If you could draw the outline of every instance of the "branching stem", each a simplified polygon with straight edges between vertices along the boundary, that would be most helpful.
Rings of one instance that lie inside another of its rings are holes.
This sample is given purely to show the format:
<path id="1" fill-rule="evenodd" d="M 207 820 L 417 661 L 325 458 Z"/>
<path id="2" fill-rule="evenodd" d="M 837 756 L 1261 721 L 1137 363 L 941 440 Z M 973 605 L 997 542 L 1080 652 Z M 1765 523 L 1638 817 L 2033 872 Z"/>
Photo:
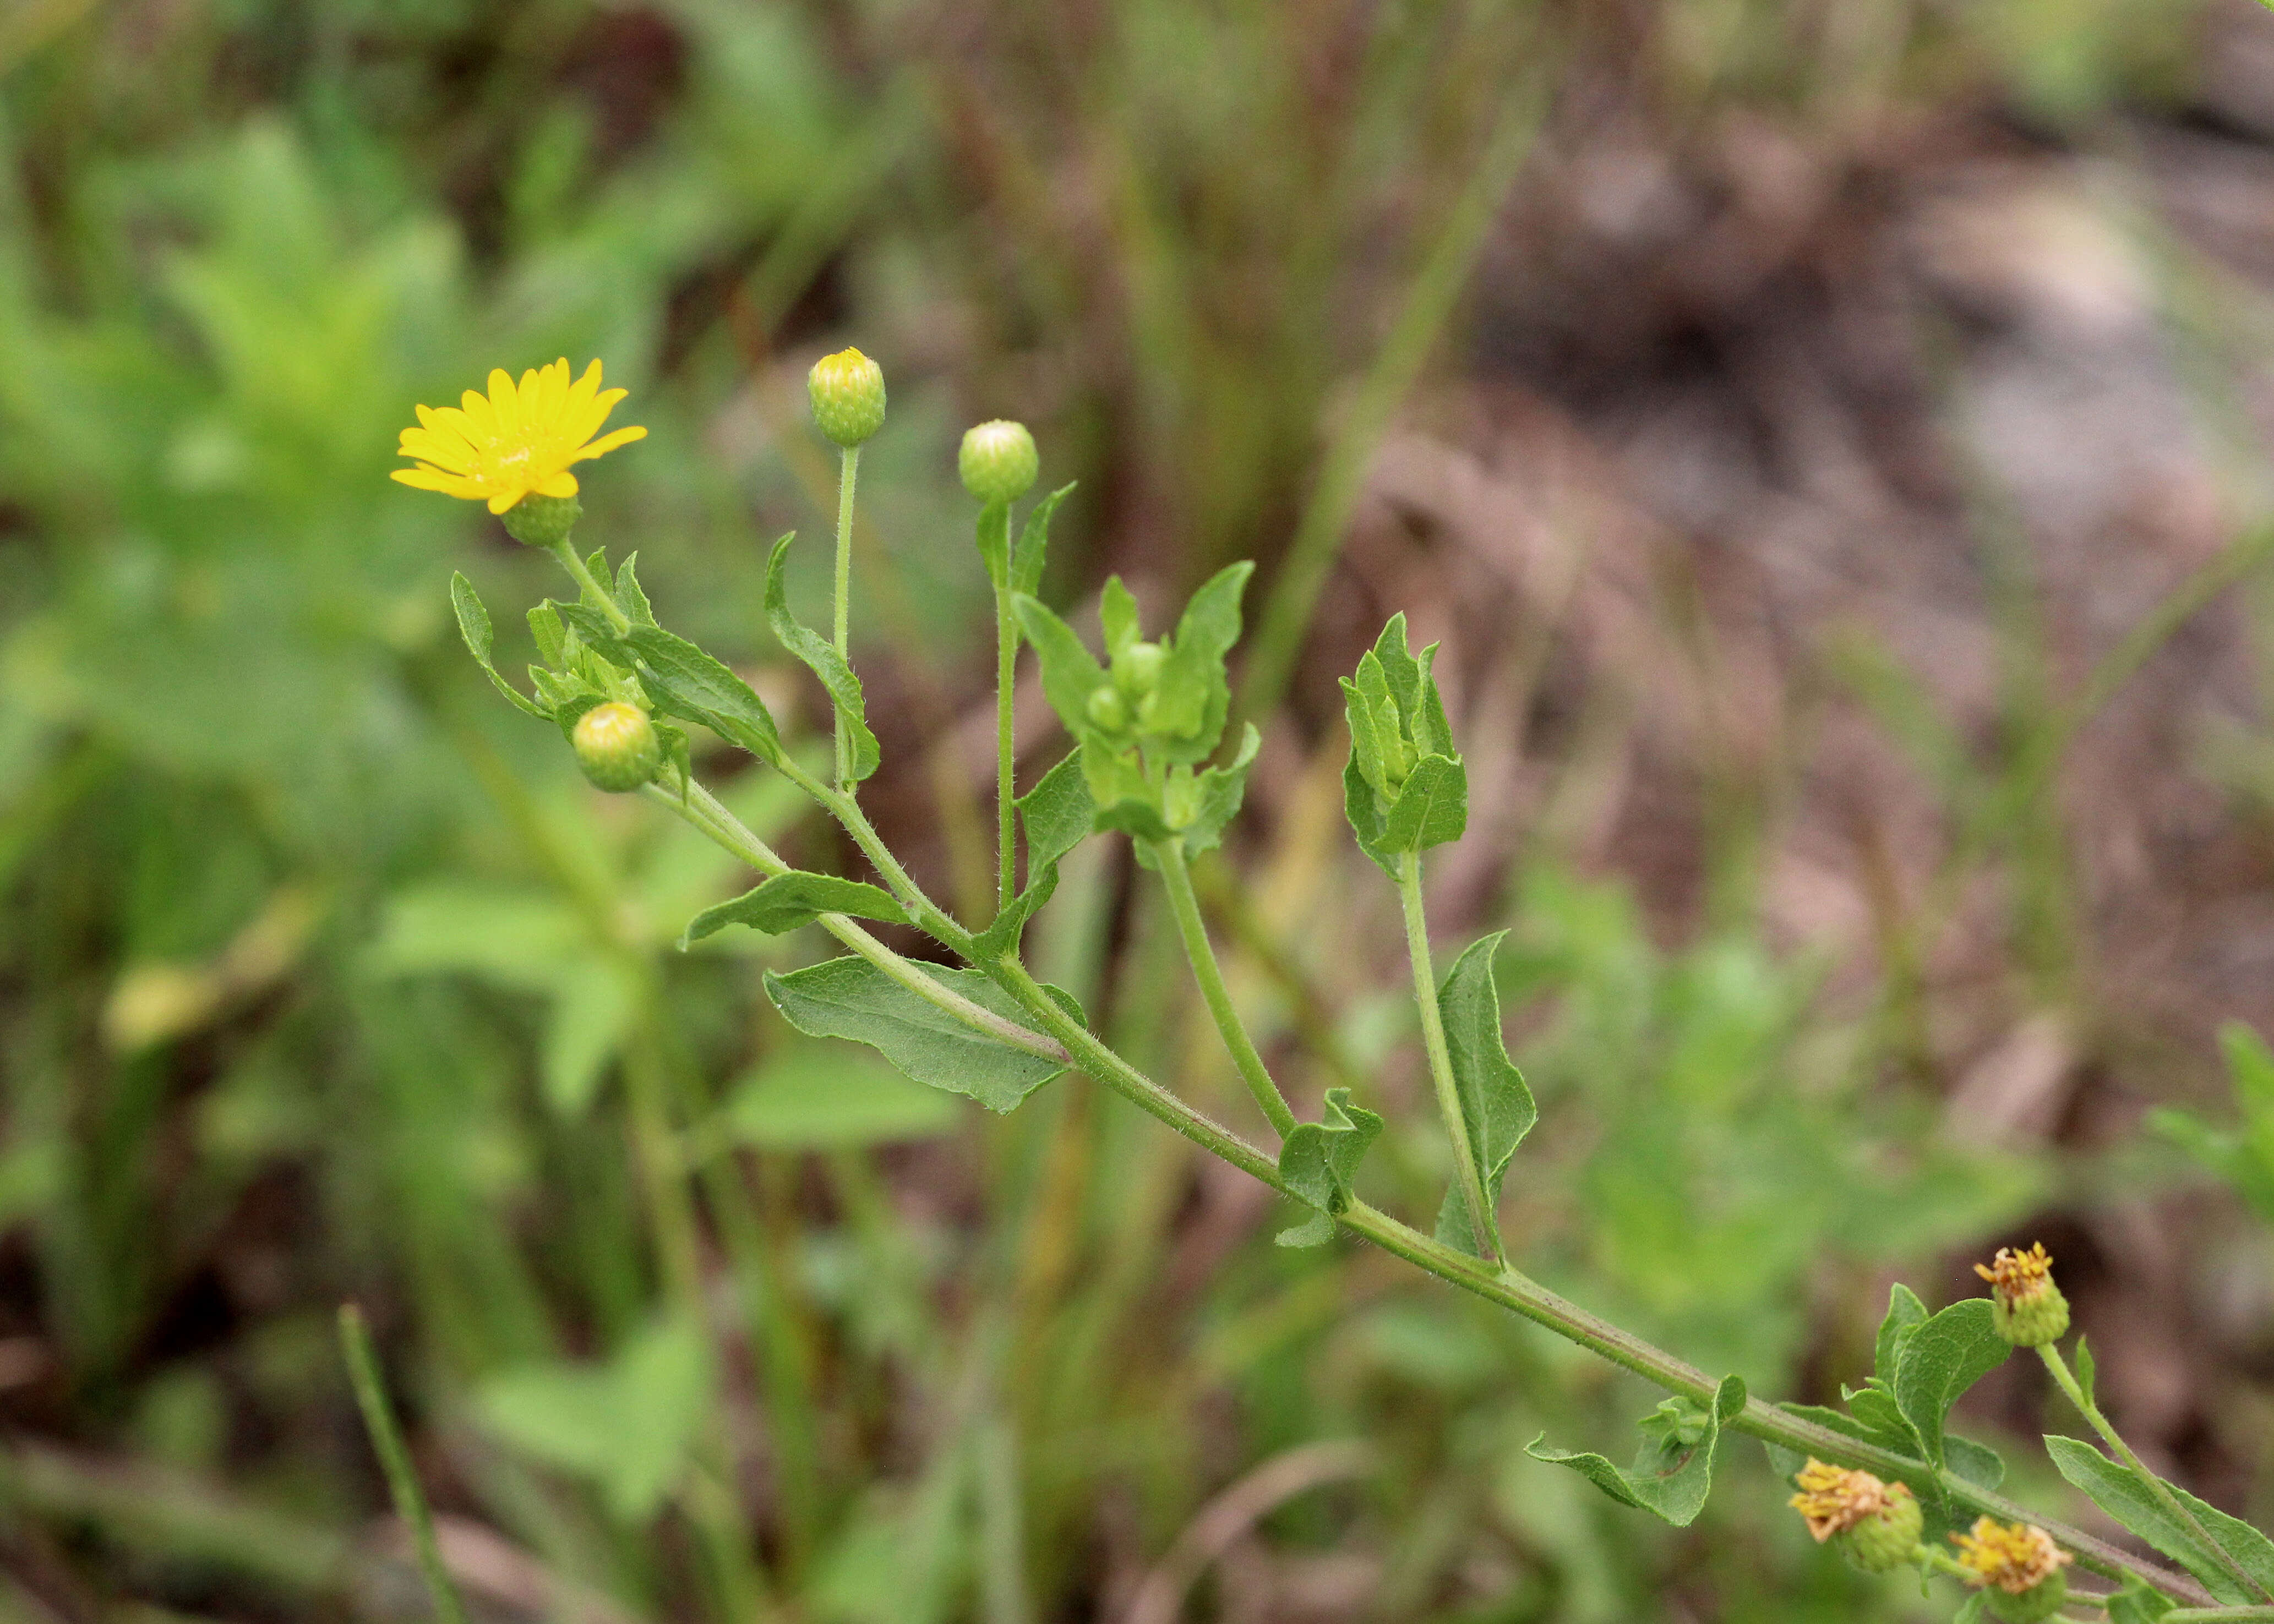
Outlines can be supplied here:
<path id="1" fill-rule="evenodd" d="M 2274 1591 L 2251 1576 L 2231 1553 L 2210 1535 L 2165 1482 L 2145 1467 L 2074 1376 L 2056 1344 L 2045 1343 L 2037 1349 L 2039 1357 L 2065 1395 L 2142 1485 L 2185 1527 L 2205 1552 L 2213 1555 L 2242 1586 L 2274 1604 Z"/>
<path id="2" fill-rule="evenodd" d="M 1179 838 L 1173 838 L 1147 843 L 1166 887 L 1187 959 L 1204 1000 L 1229 1053 L 1259 1109 L 1283 1140 L 1296 1126 L 1295 1116 L 1260 1056 L 1228 992 L 1207 933 Z"/>

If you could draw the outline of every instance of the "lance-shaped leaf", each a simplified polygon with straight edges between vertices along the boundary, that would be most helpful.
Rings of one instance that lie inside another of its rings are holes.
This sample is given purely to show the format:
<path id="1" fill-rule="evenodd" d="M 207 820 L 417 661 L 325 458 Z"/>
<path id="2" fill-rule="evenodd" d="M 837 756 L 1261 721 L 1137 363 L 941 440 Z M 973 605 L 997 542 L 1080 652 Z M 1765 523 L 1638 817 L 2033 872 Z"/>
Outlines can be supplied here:
<path id="1" fill-rule="evenodd" d="M 526 612 L 526 621 L 543 659 L 550 665 L 559 666 L 564 664 L 566 629 L 556 606 L 547 599 Z"/>
<path id="2" fill-rule="evenodd" d="M 1009 536 L 1009 502 L 998 499 L 983 504 L 976 520 L 975 543 L 990 583 L 999 590 L 1007 587 L 1011 578 L 1011 545 Z"/>
<path id="3" fill-rule="evenodd" d="M 1182 824 L 1179 831 L 1186 857 L 1195 857 L 1220 844 L 1223 831 L 1239 811 L 1248 774 L 1260 748 L 1260 733 L 1252 723 L 1244 726 L 1240 747 L 1233 760 L 1225 765 L 1207 768 L 1192 778 L 1190 795 L 1193 810 L 1190 821 Z"/>
<path id="4" fill-rule="evenodd" d="M 1433 754 L 1422 757 L 1404 783 L 1389 813 L 1382 841 L 1384 850 L 1393 855 L 1427 849 L 1459 839 L 1465 829 L 1466 790 L 1465 766 L 1457 759 Z"/>
<path id="5" fill-rule="evenodd" d="M 1454 1079 L 1472 1154 L 1488 1197 L 1486 1221 L 1498 1233 L 1493 1210 L 1515 1151 L 1537 1121 L 1537 1107 L 1522 1074 L 1506 1053 L 1492 962 L 1506 931 L 1480 938 L 1459 956 L 1439 988 L 1437 997 Z M 1448 1192 L 1437 1221 L 1436 1237 L 1446 1244 L 1481 1256 L 1457 1179 Z"/>
<path id="6" fill-rule="evenodd" d="M 764 606 L 770 626 L 782 646 L 815 673 L 829 694 L 851 746 L 849 768 L 854 779 L 864 779 L 875 771 L 881 759 L 877 741 L 867 725 L 862 686 L 847 661 L 830 642 L 800 623 L 790 611 L 786 598 L 785 565 L 794 536 L 785 536 L 777 543 L 770 560 L 764 593 Z"/>
<path id="7" fill-rule="evenodd" d="M 491 651 L 493 641 L 493 628 L 490 615 L 470 581 L 462 572 L 454 572 L 451 582 L 451 596 L 454 611 L 466 646 L 498 691 L 526 714 L 549 720 L 552 714 L 505 680 L 492 663 Z"/>
<path id="8" fill-rule="evenodd" d="M 1123 655 L 1142 639 L 1140 605 L 1118 574 L 1108 578 L 1100 594 L 1099 616 L 1107 664 Z"/>
<path id="9" fill-rule="evenodd" d="M 1321 1244 L 1333 1235 L 1332 1216 L 1347 1211 L 1352 1199 L 1352 1180 L 1364 1155 L 1384 1127 L 1380 1115 L 1352 1103 L 1352 1090 L 1337 1086 L 1327 1091 L 1321 1122 L 1299 1124 L 1282 1142 L 1278 1169 L 1292 1194 L 1316 1210 L 1312 1217 L 1276 1237 L 1280 1245 L 1302 1247 Z"/>
<path id="10" fill-rule="evenodd" d="M 1641 1424 L 1645 1437 L 1632 1467 L 1623 1470 L 1600 1454 L 1577 1454 L 1543 1448 L 1539 1439 L 1526 1447 L 1532 1458 L 1574 1469 L 1621 1504 L 1649 1511 L 1678 1528 L 1689 1525 L 1702 1509 L 1710 1490 L 1713 1462 L 1721 1427 L 1743 1409 L 1747 1398 L 1743 1382 L 1734 1374 L 1722 1379 L 1710 1407 L 1683 1400 L 1669 1400 Z"/>
<path id="11" fill-rule="evenodd" d="M 767 934 L 782 934 L 809 923 L 822 914 L 840 914 L 868 920 L 898 923 L 907 921 L 906 911 L 888 893 L 871 884 L 836 876 L 796 870 L 769 878 L 743 895 L 702 910 L 687 926 L 680 943 L 681 949 L 732 925 L 745 925 Z"/>
<path id="12" fill-rule="evenodd" d="M 848 955 L 787 974 L 767 974 L 764 983 L 769 996 L 792 1026 L 809 1035 L 844 1038 L 870 1045 L 913 1080 L 968 1097 L 997 1112 L 1006 1112 L 1065 1069 L 1065 1064 L 998 1041 L 900 984 L 864 959 Z M 1029 1019 L 1009 996 L 978 972 L 924 966 L 922 971 L 943 987 L 1020 1026 Z M 1044 989 L 1076 1019 L 1083 1019 L 1078 1004 L 1058 989 Z"/>
<path id="13" fill-rule="evenodd" d="M 2224 1604 L 2246 1605 L 2263 1601 L 2236 1577 L 2227 1566 L 2129 1470 L 2082 1440 L 2050 1434 L 2044 1440 L 2049 1455 L 2062 1477 L 2125 1527 L 2187 1569 Z M 2274 1590 L 2274 1544 L 2252 1526 L 2222 1512 L 2166 1480 L 2163 1485 L 2256 1585 Z"/>
<path id="14" fill-rule="evenodd" d="M 1945 1465 L 1944 1427 L 1948 1410 L 1977 1380 L 2005 1361 L 2012 1348 L 1995 1333 L 1990 1299 L 1977 1297 L 1954 1303 L 1919 1325 L 1901 1343 L 1894 1385 L 1895 1404 L 1917 1433 L 1926 1459 L 1936 1466 Z"/>
<path id="15" fill-rule="evenodd" d="M 1107 680 L 1104 671 L 1071 628 L 1049 608 L 1030 596 L 1022 594 L 1014 598 L 1014 608 L 1025 637 L 1037 654 L 1045 696 L 1071 734 L 1080 739 L 1092 731 L 1088 709 L 1089 695 Z"/>
<path id="16" fill-rule="evenodd" d="M 1061 502 L 1076 487 L 1070 482 L 1038 502 L 1030 512 L 1020 538 L 1012 553 L 1010 576 L 1013 590 L 1031 595 L 1039 590 L 1044 568 L 1049 524 Z"/>
<path id="17" fill-rule="evenodd" d="M 780 737 L 769 711 L 750 687 L 722 663 L 695 644 L 656 626 L 636 625 L 620 635 L 601 613 L 584 604 L 552 605 L 586 643 L 621 665 L 635 668 L 652 703 L 664 713 L 702 725 L 773 766 L 784 759 Z"/>
<path id="18" fill-rule="evenodd" d="M 1245 560 L 1220 570 L 1195 591 L 1182 615 L 1161 670 L 1154 703 L 1155 725 L 1162 731 L 1161 753 L 1171 763 L 1193 764 L 1206 760 L 1216 749 L 1228 714 L 1231 692 L 1224 658 L 1241 634 L 1241 598 L 1254 566 Z"/>
<path id="19" fill-rule="evenodd" d="M 620 605 L 636 626 L 654 627 L 657 623 L 650 604 L 636 577 L 636 551 L 628 557 L 617 572 L 614 592 Z"/>
<path id="20" fill-rule="evenodd" d="M 1014 802 L 1025 838 L 1027 861 L 1025 887 L 975 941 L 975 951 L 981 958 L 991 958 L 1015 948 L 1024 924 L 1050 898 L 1058 884 L 1059 861 L 1093 831 L 1095 811 L 1078 750 L 1054 765 L 1027 793 Z"/>
<path id="21" fill-rule="evenodd" d="M 1402 611 L 1387 623 L 1372 651 L 1382 669 L 1404 731 L 1417 755 L 1438 754 L 1457 758 L 1449 726 L 1432 672 L 1437 644 L 1429 644 L 1417 658 L 1407 650 L 1405 618 Z"/>

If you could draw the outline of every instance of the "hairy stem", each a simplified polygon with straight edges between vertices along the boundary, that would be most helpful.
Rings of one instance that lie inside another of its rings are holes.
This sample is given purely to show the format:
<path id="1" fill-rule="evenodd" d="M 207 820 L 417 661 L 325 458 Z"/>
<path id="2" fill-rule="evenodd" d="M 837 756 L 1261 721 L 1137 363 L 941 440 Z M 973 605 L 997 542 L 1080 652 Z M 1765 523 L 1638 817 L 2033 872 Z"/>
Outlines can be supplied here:
<path id="1" fill-rule="evenodd" d="M 1419 852 L 1411 850 L 1400 856 L 1398 878 L 1415 990 L 1430 1071 L 1442 1117 L 1454 1147 L 1458 1182 L 1480 1255 L 1504 1263 L 1504 1255 L 1450 1061 L 1431 958 L 1420 881 Z"/>
<path id="2" fill-rule="evenodd" d="M 563 538 L 550 549 L 586 596 L 594 599 L 600 611 L 620 634 L 629 631 L 631 622 L 607 586 L 595 577 L 584 559 L 577 555 L 570 538 Z"/>
<path id="3" fill-rule="evenodd" d="M 849 661 L 849 627 L 853 527 L 859 450 L 858 446 L 841 448 L 836 542 L 833 603 L 833 640 L 836 651 Z M 852 786 L 851 748 L 841 715 L 833 717 L 837 784 L 849 794 Z"/>
<path id="4" fill-rule="evenodd" d="M 1188 963 L 1223 1041 L 1258 1108 L 1283 1140 L 1296 1126 L 1295 1116 L 1260 1056 L 1229 995 L 1202 919 L 1179 838 L 1148 843 L 1166 887 Z"/>
<path id="5" fill-rule="evenodd" d="M 1009 907 L 1017 890 L 1015 786 L 1015 695 L 1016 664 L 1020 634 L 1012 605 L 1012 596 L 1006 586 L 998 585 L 995 590 L 998 643 L 997 680 L 998 913 Z"/>
<path id="6" fill-rule="evenodd" d="M 970 955 L 970 937 L 926 900 L 922 904 L 961 939 L 961 954 L 1015 998 L 1040 1031 L 1028 1031 L 931 983 L 930 1001 L 979 1031 L 1071 1064 L 1204 1150 L 1293 1199 L 1273 1159 L 1144 1074 L 1058 1005 L 1015 955 L 988 961 Z M 1696 1367 L 1570 1303 L 1504 1264 L 1495 1266 L 1449 1246 L 1359 1202 L 1337 1219 L 1344 1227 L 1454 1286 L 1495 1303 L 1670 1392 L 1710 1403 L 1719 1384 Z M 1944 1470 L 1837 1432 L 1751 1397 L 1727 1429 L 1835 1463 L 1866 1469 L 1884 1477 L 1932 1488 L 1969 1509 L 2043 1527 L 2088 1569 L 2113 1578 L 2134 1574 L 2170 1597 L 2208 1605 L 2216 1600 L 2201 1584 Z M 718 819 L 682 810 L 697 826 L 765 873 L 783 871 L 787 865 L 705 795 Z M 843 915 L 822 915 L 821 923 L 859 952 L 864 937 L 888 974 L 897 956 Z M 833 795 L 822 803 L 842 818 L 850 810 L 855 838 L 877 838 L 856 808 Z M 681 810 L 678 797 L 650 786 L 654 798 Z M 899 863 L 890 870 L 922 900 Z M 900 959 L 908 974 L 929 981 L 917 967 Z"/>
<path id="7" fill-rule="evenodd" d="M 338 1326 L 345 1359 L 365 1425 L 385 1474 L 398 1516 L 410 1531 L 419 1565 L 438 1619 L 444 1624 L 466 1624 L 467 1613 L 441 1560 L 432 1515 L 392 1410 L 370 1335 L 360 1309 L 348 1303 L 339 1309 Z"/>
<path id="8" fill-rule="evenodd" d="M 2167 1484 L 2143 1464 L 2077 1380 L 2057 1345 L 2047 1343 L 2037 1347 L 2038 1356 L 2065 1395 L 2142 1486 L 2191 1533 L 2206 1553 L 2211 1553 L 2242 1586 L 2274 1604 L 2274 1591 L 2253 1578 L 2225 1547 L 2212 1538 Z"/>

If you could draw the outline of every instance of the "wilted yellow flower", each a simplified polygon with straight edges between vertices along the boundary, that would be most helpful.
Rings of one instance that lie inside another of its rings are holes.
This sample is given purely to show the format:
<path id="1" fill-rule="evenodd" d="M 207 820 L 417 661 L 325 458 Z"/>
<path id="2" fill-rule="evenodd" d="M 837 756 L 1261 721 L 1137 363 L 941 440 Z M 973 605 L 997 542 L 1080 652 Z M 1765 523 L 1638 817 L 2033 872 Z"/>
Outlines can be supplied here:
<path id="1" fill-rule="evenodd" d="M 502 514 L 531 492 L 554 498 L 573 497 L 579 488 L 570 466 L 646 436 L 644 427 L 622 427 L 596 440 L 591 439 L 627 392 L 620 388 L 601 390 L 602 365 L 597 358 L 572 385 L 565 357 L 547 367 L 525 371 L 517 385 L 501 368 L 489 373 L 487 396 L 466 390 L 460 408 L 417 406 L 420 426 L 402 430 L 399 454 L 418 460 L 418 467 L 394 470 L 392 477 L 407 485 L 469 500 L 485 500 L 492 514 Z"/>
<path id="2" fill-rule="evenodd" d="M 2068 1329 L 2071 1315 L 2067 1300 L 2051 1277 L 2052 1260 L 2038 1243 L 2025 1252 L 2001 1247 L 1990 1266 L 1974 1265 L 1976 1273 L 1992 1286 L 1993 1324 L 1999 1336 L 2018 1347 L 2038 1347 L 2058 1341 Z"/>
<path id="3" fill-rule="evenodd" d="M 2025 1252 L 2001 1247 L 1990 1265 L 1974 1265 L 1976 1274 L 1992 1285 L 1993 1291 L 2011 1306 L 2024 1301 L 2050 1287 L 2052 1261 L 2040 1242 Z"/>
<path id="4" fill-rule="evenodd" d="M 2045 1530 L 2024 1523 L 2001 1524 L 1987 1515 L 1978 1518 L 1969 1534 L 1954 1534 L 1950 1538 L 1960 1548 L 1959 1565 L 1966 1570 L 1967 1582 L 1978 1587 L 1993 1587 L 2009 1595 L 2022 1595 L 2055 1577 L 2074 1558 L 2060 1550 Z"/>
<path id="5" fill-rule="evenodd" d="M 1890 1485 L 1867 1471 L 1841 1468 L 1811 1458 L 1796 1478 L 1800 1490 L 1788 1503 L 1801 1513 L 1812 1537 L 1820 1544 L 1885 1508 L 1890 1503 Z M 1898 1484 L 1893 1491 L 1907 1497 L 1910 1491 Z"/>

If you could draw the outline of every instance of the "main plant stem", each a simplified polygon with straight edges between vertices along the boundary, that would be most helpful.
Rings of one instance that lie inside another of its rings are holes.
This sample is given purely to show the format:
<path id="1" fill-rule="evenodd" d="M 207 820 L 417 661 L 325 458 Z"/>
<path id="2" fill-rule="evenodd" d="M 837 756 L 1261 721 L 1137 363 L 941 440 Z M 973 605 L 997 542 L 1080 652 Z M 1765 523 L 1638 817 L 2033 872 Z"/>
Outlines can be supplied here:
<path id="1" fill-rule="evenodd" d="M 2246 1590 L 2252 1590 L 2274 1604 L 2274 1592 L 2251 1576 L 2226 1548 L 2212 1538 L 2167 1484 L 2147 1469 L 2098 1408 L 2094 1398 L 2084 1392 L 2056 1344 L 2044 1343 L 2036 1350 L 2044 1364 L 2067 1398 L 2141 1484 Z"/>
<path id="2" fill-rule="evenodd" d="M 945 989 L 843 915 L 821 915 L 819 922 L 883 972 L 975 1029 L 1032 1053 L 1063 1060 L 1210 1154 L 1293 1199 L 1272 1158 L 1148 1078 L 1058 1005 L 1015 955 L 989 961 L 973 957 L 971 936 L 926 899 L 917 913 L 925 928 L 1010 993 L 1031 1018 L 1032 1028 L 1012 1022 Z M 1494 1302 L 1670 1392 L 1710 1403 L 1718 1384 L 1696 1367 L 1570 1303 L 1504 1264 L 1495 1266 L 1446 1245 L 1359 1202 L 1337 1218 L 1342 1226 L 1454 1286 Z M 1751 1397 L 1727 1428 L 1786 1448 L 1938 1491 L 1957 1504 L 2009 1521 L 2028 1521 L 2044 1528 L 2089 1569 L 2116 1579 L 2133 1573 L 2168 1596 L 2209 1606 L 2217 1600 L 2201 1584 L 1944 1470 L 1840 1432 Z M 651 786 L 648 793 L 764 874 L 786 872 L 787 865 L 697 786 L 687 800 Z M 825 789 L 818 800 L 842 820 L 874 861 L 882 847 L 855 806 Z M 914 890 L 903 868 L 892 861 L 887 876 Z"/>
<path id="3" fill-rule="evenodd" d="M 849 662 L 849 626 L 853 524 L 859 453 L 857 445 L 841 448 L 833 601 L 833 641 L 837 653 Z M 853 781 L 851 748 L 841 712 L 834 715 L 836 781 L 848 793 Z"/>
<path id="4" fill-rule="evenodd" d="M 1480 1255 L 1504 1263 L 1504 1256 L 1451 1062 L 1442 1017 L 1428 940 L 1418 851 L 1407 851 L 1399 859 L 1398 880 L 1417 1001 L 1429 1067 L 1443 1124 L 1453 1143 L 1457 1179 Z"/>
<path id="5" fill-rule="evenodd" d="M 466 1612 L 440 1554 L 434 1522 L 386 1393 L 384 1380 L 364 1317 L 357 1306 L 349 1303 L 339 1309 L 338 1326 L 346 1363 L 371 1440 L 380 1462 L 398 1517 L 408 1528 L 437 1619 L 443 1624 L 466 1624 Z"/>
<path id="6" fill-rule="evenodd" d="M 1297 1125 L 1295 1116 L 1255 1048 L 1229 995 L 1207 933 L 1179 838 L 1147 843 L 1164 882 L 1188 962 L 1223 1041 L 1257 1106 L 1282 1139 Z"/>
<path id="7" fill-rule="evenodd" d="M 1016 665 L 1020 633 L 1012 605 L 1012 595 L 1006 584 L 995 587 L 998 643 L 997 733 L 998 912 L 1008 908 L 1017 891 L 1014 781 L 1015 763 L 1015 693 Z"/>

